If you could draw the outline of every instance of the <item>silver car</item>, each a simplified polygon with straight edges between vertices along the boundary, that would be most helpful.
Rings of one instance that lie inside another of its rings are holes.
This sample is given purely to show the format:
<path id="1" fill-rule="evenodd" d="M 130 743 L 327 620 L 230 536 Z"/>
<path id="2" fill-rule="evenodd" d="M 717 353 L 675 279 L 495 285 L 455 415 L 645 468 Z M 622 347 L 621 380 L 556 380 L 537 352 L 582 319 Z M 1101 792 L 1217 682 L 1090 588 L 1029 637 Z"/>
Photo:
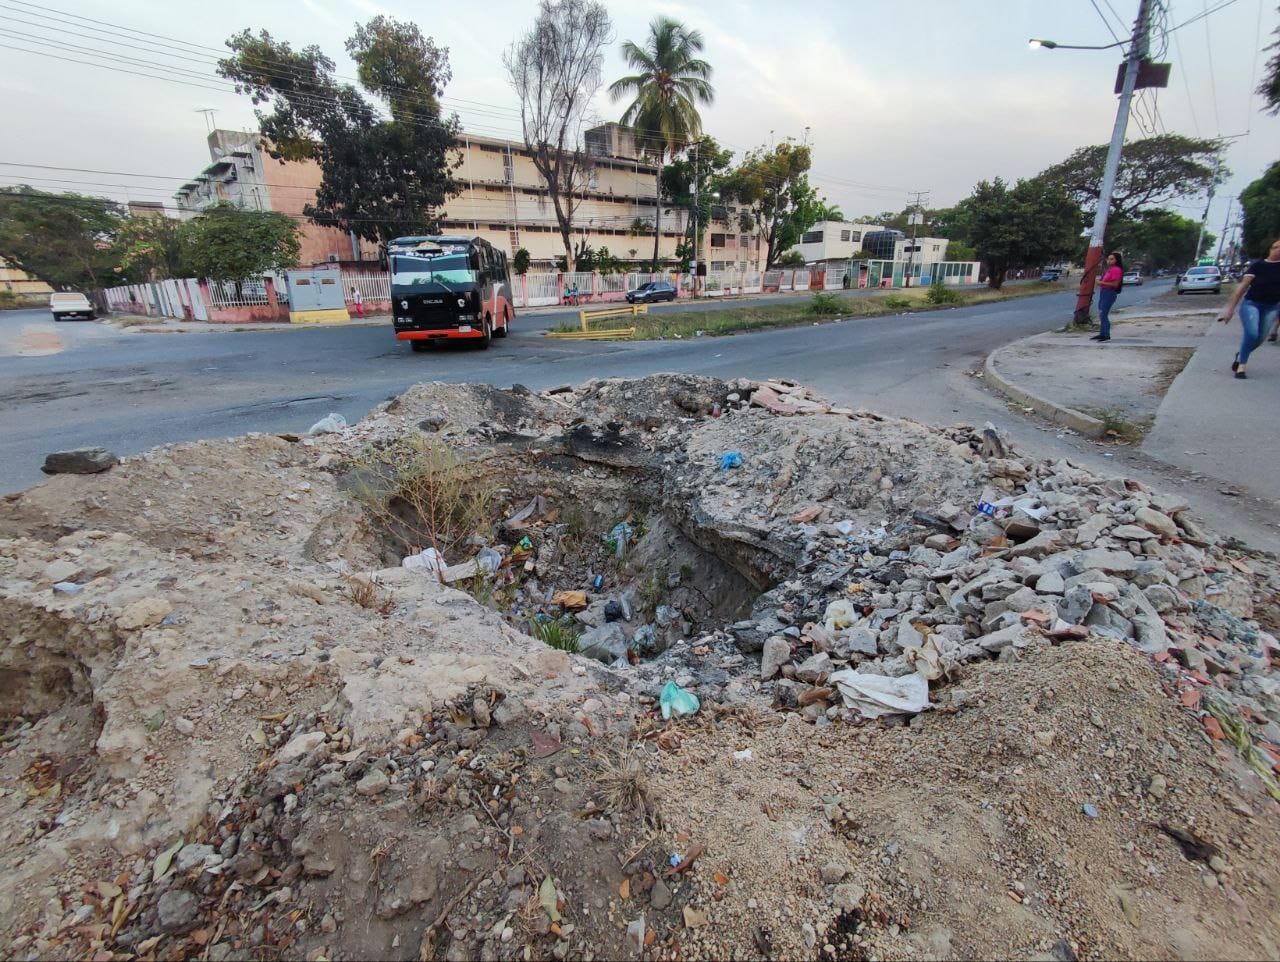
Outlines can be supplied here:
<path id="1" fill-rule="evenodd" d="M 1175 283 L 1175 288 L 1180 295 L 1193 291 L 1208 291 L 1216 294 L 1221 292 L 1222 280 L 1222 274 L 1219 268 L 1215 266 L 1199 266 L 1190 268 L 1181 275 Z"/>
<path id="2" fill-rule="evenodd" d="M 51 294 L 49 305 L 54 321 L 61 321 L 74 318 L 79 318 L 92 320 L 95 316 L 94 307 L 84 294 L 76 292 L 58 292 Z"/>

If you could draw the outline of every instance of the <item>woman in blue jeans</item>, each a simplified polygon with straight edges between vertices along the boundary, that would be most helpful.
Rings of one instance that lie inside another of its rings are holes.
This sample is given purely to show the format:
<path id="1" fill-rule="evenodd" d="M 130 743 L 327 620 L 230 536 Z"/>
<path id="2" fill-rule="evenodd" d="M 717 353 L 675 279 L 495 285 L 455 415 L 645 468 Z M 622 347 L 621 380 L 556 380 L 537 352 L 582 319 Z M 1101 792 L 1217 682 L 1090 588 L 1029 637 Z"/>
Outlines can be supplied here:
<path id="1" fill-rule="evenodd" d="M 1280 238 L 1270 244 L 1266 258 L 1257 260 L 1250 264 L 1233 294 L 1228 306 L 1218 318 L 1219 322 L 1228 323 L 1238 306 L 1243 330 L 1241 346 L 1231 366 L 1236 379 L 1246 379 L 1246 364 L 1252 352 L 1258 348 L 1267 336 L 1267 330 L 1280 314 Z"/>
<path id="2" fill-rule="evenodd" d="M 1110 328 L 1109 313 L 1123 286 L 1123 262 L 1119 252 L 1113 252 L 1108 255 L 1106 268 L 1099 283 L 1098 310 L 1100 322 L 1100 333 L 1091 337 L 1091 340 L 1105 342 L 1110 340 Z"/>

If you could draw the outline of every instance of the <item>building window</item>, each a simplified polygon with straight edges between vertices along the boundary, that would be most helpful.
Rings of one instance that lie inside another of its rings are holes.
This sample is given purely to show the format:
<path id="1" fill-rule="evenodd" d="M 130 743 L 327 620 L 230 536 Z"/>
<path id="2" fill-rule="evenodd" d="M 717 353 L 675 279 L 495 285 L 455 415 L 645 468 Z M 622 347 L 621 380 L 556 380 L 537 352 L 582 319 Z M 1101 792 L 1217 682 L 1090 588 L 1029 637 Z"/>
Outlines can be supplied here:
<path id="1" fill-rule="evenodd" d="M 739 246 L 742 248 L 747 248 L 750 242 L 748 234 L 740 234 Z"/>
<path id="2" fill-rule="evenodd" d="M 816 231 L 809 231 L 804 233 L 801 238 L 801 244 L 813 244 L 822 243 L 824 239 L 824 233 L 821 229 Z"/>
<path id="3" fill-rule="evenodd" d="M 726 245 L 726 235 L 722 233 L 714 233 L 710 235 L 710 246 L 713 248 L 724 248 Z"/>
<path id="4" fill-rule="evenodd" d="M 714 272 L 723 272 L 726 268 L 724 261 L 712 261 L 710 264 L 710 270 Z"/>
<path id="5" fill-rule="evenodd" d="M 842 242 L 849 242 L 851 239 L 851 231 L 846 229 L 842 229 L 841 232 L 840 238 Z"/>
<path id="6" fill-rule="evenodd" d="M 862 238 L 862 233 L 859 231 L 852 231 L 850 239 L 854 242 L 861 242 Z"/>

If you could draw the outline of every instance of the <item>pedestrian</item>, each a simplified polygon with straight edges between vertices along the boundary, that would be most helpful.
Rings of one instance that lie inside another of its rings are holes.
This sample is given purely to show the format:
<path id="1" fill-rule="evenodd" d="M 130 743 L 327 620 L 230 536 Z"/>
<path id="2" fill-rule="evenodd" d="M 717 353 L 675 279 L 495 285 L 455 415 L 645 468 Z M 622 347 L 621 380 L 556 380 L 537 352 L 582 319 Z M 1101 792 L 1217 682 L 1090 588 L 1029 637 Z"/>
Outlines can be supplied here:
<path id="1" fill-rule="evenodd" d="M 1229 322 L 1238 307 L 1243 331 L 1240 349 L 1230 366 L 1236 379 L 1246 379 L 1246 367 L 1250 354 L 1260 346 L 1267 334 L 1267 330 L 1280 316 L 1280 238 L 1269 243 L 1267 256 L 1250 263 L 1236 288 L 1226 309 L 1219 315 L 1218 320 L 1223 323 Z"/>
<path id="2" fill-rule="evenodd" d="M 1100 322 L 1100 333 L 1090 338 L 1101 343 L 1111 340 L 1109 314 L 1123 286 L 1123 261 L 1119 252 L 1113 251 L 1107 257 L 1107 267 L 1099 283 L 1098 309 Z"/>
<path id="3" fill-rule="evenodd" d="M 357 317 L 364 318 L 363 298 L 361 293 L 354 285 L 351 289 L 351 300 Z"/>

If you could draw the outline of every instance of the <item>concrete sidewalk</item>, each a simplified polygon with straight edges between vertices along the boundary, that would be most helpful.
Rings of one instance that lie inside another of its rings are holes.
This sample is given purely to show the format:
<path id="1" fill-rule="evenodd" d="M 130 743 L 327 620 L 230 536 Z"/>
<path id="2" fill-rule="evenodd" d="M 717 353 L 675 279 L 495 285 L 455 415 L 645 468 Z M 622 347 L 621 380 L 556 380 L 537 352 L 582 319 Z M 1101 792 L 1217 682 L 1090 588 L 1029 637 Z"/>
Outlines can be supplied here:
<path id="1" fill-rule="evenodd" d="M 1247 381 L 1234 380 L 1229 366 L 1239 346 L 1241 330 L 1238 318 L 1226 325 L 1215 322 L 1216 311 L 1205 318 L 1200 344 L 1192 359 L 1171 386 L 1159 410 L 1155 424 L 1141 447 L 1146 454 L 1190 471 L 1219 479 L 1246 493 L 1280 504 L 1280 346 L 1266 341 L 1249 360 Z"/>

